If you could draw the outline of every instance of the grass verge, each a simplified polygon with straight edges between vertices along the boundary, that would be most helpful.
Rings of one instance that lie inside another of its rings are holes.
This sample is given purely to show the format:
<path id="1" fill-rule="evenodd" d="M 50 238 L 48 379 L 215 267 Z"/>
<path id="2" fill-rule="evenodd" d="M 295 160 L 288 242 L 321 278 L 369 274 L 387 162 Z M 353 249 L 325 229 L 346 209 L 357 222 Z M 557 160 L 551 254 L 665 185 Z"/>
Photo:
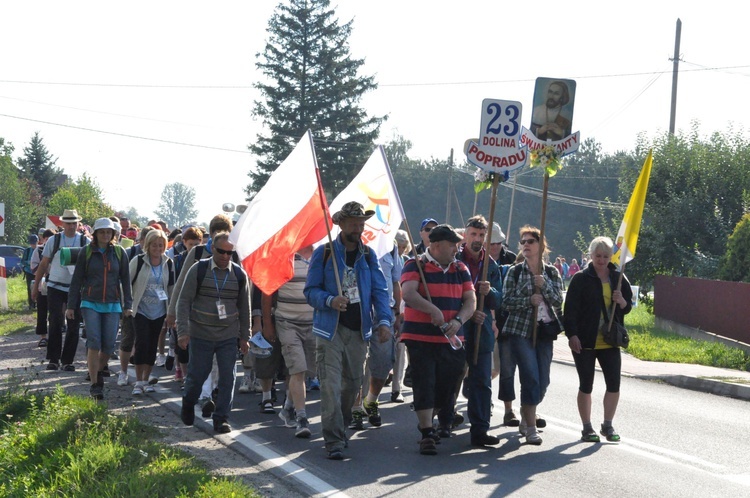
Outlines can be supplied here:
<path id="1" fill-rule="evenodd" d="M 0 496 L 15 497 L 91 496 L 104 497 L 137 497 L 148 496 L 171 497 L 256 497 L 261 496 L 240 481 L 211 475 L 190 456 L 178 450 L 153 442 L 157 435 L 156 430 L 140 424 L 135 417 L 109 415 L 104 405 L 87 398 L 68 395 L 59 387 L 52 395 L 44 396 L 27 392 L 18 382 L 9 382 L 0 395 Z"/>
<path id="2" fill-rule="evenodd" d="M 8 300 L 9 310 L 0 310 L 0 336 L 4 336 L 24 331 L 31 327 L 35 326 L 36 318 L 36 313 L 28 309 L 27 302 L 27 297 L 26 282 L 24 276 L 15 276 L 7 278 Z"/>
<path id="3" fill-rule="evenodd" d="M 637 306 L 626 317 L 625 322 L 631 337 L 631 341 L 627 352 L 640 359 L 650 361 L 697 364 L 725 368 L 750 371 L 750 355 L 743 350 L 735 348 L 716 342 L 696 340 L 655 328 L 654 323 L 654 316 L 647 311 L 645 307 Z"/>

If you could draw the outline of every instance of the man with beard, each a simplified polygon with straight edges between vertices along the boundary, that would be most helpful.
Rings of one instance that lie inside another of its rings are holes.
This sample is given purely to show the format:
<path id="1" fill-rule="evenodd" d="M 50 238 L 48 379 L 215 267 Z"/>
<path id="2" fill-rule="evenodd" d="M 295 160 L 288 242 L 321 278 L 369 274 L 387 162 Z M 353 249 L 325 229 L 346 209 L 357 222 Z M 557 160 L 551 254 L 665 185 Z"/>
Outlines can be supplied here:
<path id="1" fill-rule="evenodd" d="M 554 80 L 549 85 L 547 91 L 547 97 L 544 105 L 536 106 L 533 110 L 530 131 L 540 140 L 560 140 L 571 134 L 572 122 L 570 117 L 567 113 L 563 111 L 563 107 L 570 102 L 570 93 L 566 82 L 559 80 Z"/>
<path id="2" fill-rule="evenodd" d="M 343 460 L 343 450 L 347 445 L 346 430 L 352 420 L 352 406 L 362 384 L 367 344 L 376 329 L 378 337 L 374 339 L 382 343 L 391 340 L 390 326 L 392 317 L 385 279 L 376 254 L 361 242 L 366 220 L 375 215 L 373 210 L 365 211 L 363 205 L 356 202 L 348 202 L 332 216 L 333 222 L 339 225 L 341 232 L 333 242 L 318 247 L 313 253 L 304 290 L 307 301 L 314 309 L 313 332 L 316 337 L 316 360 L 321 387 L 321 413 L 322 429 L 328 459 Z"/>
<path id="3" fill-rule="evenodd" d="M 477 295 L 477 304 L 482 295 L 484 296 L 483 309 L 477 308 L 469 321 L 463 325 L 463 334 L 465 338 L 469 368 L 467 377 L 465 381 L 468 404 L 467 412 L 471 426 L 471 445 L 476 446 L 497 445 L 500 438 L 488 434 L 492 407 L 491 369 L 495 338 L 492 326 L 493 319 L 492 310 L 499 308 L 502 301 L 502 285 L 499 268 L 492 258 L 487 258 L 485 263 L 485 251 L 484 244 L 487 233 L 488 223 L 482 215 L 476 215 L 468 220 L 465 228 L 463 244 L 457 258 L 468 267 Z M 475 364 L 474 357 L 477 325 L 480 325 L 478 357 Z M 488 265 L 487 280 L 480 280 L 486 263 Z M 445 427 L 441 419 L 441 428 Z"/>

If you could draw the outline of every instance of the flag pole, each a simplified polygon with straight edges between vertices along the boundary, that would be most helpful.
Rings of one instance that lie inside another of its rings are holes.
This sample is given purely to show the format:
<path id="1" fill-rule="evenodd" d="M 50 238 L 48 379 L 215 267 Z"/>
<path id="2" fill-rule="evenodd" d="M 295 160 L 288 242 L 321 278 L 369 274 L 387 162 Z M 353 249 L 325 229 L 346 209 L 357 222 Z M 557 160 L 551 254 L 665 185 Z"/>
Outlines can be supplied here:
<path id="1" fill-rule="evenodd" d="M 334 274 L 336 281 L 338 295 L 343 296 L 341 285 L 340 274 L 338 266 L 335 248 L 331 235 L 331 227 L 329 221 L 330 217 L 328 208 L 324 193 L 320 176 L 320 171 L 317 160 L 316 154 L 314 152 L 313 157 L 315 165 L 316 175 L 320 200 L 326 227 L 326 232 L 333 256 L 332 259 Z M 307 132 L 313 151 L 315 151 L 313 139 L 311 131 L 309 129 Z"/>
<path id="2" fill-rule="evenodd" d="M 488 225 L 488 231 L 486 235 L 484 243 L 485 247 L 485 251 L 481 279 L 482 282 L 487 281 L 487 277 L 489 268 L 490 248 L 492 229 L 499 182 L 501 173 L 495 171 L 493 175 L 492 193 Z M 473 364 L 476 365 L 478 360 L 480 337 L 482 328 L 485 323 L 477 323 L 475 329 L 475 336 L 473 356 Z M 480 294 L 478 303 L 476 309 L 482 311 L 484 308 L 485 295 Z"/>
<path id="3" fill-rule="evenodd" d="M 544 177 L 542 201 L 542 210 L 540 228 L 539 253 L 539 267 L 540 275 L 544 275 L 544 264 L 543 257 L 546 247 L 544 242 L 545 238 L 546 211 L 547 207 L 548 190 L 549 174 L 545 171 Z M 532 325 L 532 343 L 533 347 L 536 347 L 537 337 L 537 331 L 538 325 L 537 321 L 538 311 L 538 306 L 533 306 Z M 541 294 L 541 289 L 535 285 L 535 294 L 537 291 Z"/>
<path id="4" fill-rule="evenodd" d="M 415 261 L 425 292 L 426 297 L 429 302 L 432 303 L 425 276 L 422 267 L 419 263 L 417 254 L 416 253 L 416 246 L 414 243 L 405 213 L 404 209 L 397 191 L 395 188 L 395 184 L 383 145 L 379 145 L 379 150 L 380 150 L 386 165 L 386 171 L 388 175 L 390 183 L 393 187 L 393 194 L 399 209 L 403 217 L 403 221 L 409 242 L 414 251 Z"/>

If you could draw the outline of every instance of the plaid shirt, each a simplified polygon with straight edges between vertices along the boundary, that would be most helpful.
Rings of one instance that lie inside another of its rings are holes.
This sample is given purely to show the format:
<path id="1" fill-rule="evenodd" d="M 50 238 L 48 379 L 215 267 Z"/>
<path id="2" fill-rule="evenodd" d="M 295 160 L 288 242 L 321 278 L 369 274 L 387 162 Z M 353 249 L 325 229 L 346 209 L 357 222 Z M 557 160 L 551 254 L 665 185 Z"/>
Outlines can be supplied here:
<path id="1" fill-rule="evenodd" d="M 516 335 L 531 338 L 532 333 L 533 307 L 530 299 L 533 293 L 533 275 L 525 261 L 521 264 L 521 271 L 516 282 L 515 276 L 518 264 L 513 266 L 507 272 L 503 285 L 504 291 L 502 309 L 510 313 L 501 332 L 505 335 Z M 562 315 L 560 310 L 563 300 L 562 294 L 563 282 L 556 268 L 551 265 L 545 265 L 544 277 L 545 283 L 542 294 L 548 305 L 554 308 L 556 318 L 562 330 L 563 325 L 560 319 Z M 552 274 L 554 278 L 550 279 L 548 272 Z"/>

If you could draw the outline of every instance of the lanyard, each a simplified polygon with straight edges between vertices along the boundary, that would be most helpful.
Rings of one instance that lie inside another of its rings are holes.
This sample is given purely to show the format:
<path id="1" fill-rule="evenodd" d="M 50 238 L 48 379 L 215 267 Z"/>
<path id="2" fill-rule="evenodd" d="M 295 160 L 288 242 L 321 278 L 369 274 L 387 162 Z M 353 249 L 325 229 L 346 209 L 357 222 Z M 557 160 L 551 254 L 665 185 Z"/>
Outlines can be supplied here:
<path id="1" fill-rule="evenodd" d="M 476 286 L 476 284 L 482 272 L 484 260 L 480 260 L 478 267 L 477 273 L 475 277 L 473 277 L 473 285 Z"/>
<path id="2" fill-rule="evenodd" d="M 151 266 L 151 272 L 154 277 L 157 281 L 157 282 L 161 283 L 163 272 L 163 267 L 159 264 L 159 269 L 158 276 L 155 270 L 155 267 Z"/>
<path id="3" fill-rule="evenodd" d="M 219 288 L 218 283 L 215 272 L 215 268 L 212 268 L 212 273 L 217 291 L 218 299 L 221 300 L 221 292 L 223 289 L 226 283 L 229 273 L 229 271 L 226 272 L 221 288 Z"/>

